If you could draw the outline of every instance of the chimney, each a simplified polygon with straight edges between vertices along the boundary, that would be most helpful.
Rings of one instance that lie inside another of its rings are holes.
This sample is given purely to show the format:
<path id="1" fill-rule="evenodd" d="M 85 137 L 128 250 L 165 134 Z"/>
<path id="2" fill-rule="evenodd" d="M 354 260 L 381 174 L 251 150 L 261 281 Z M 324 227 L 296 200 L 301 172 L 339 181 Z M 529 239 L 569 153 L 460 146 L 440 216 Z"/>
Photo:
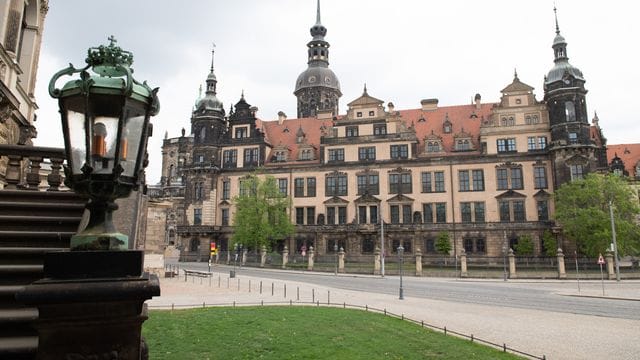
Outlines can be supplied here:
<path id="1" fill-rule="evenodd" d="M 287 116 L 286 115 L 283 111 L 279 111 L 278 114 L 278 124 L 281 125 L 283 124 L 284 120 L 286 120 Z"/>
<path id="2" fill-rule="evenodd" d="M 478 93 L 477 93 L 474 98 L 476 108 L 478 111 L 481 107 L 481 95 Z"/>
<path id="3" fill-rule="evenodd" d="M 432 98 L 434 99 L 424 99 L 420 101 L 422 108 L 423 111 L 430 111 L 435 110 L 439 107 L 437 106 L 438 102 L 438 99 Z"/>
<path id="4" fill-rule="evenodd" d="M 387 104 L 388 108 L 388 112 L 391 113 L 394 111 L 394 104 L 391 102 L 390 102 Z"/>

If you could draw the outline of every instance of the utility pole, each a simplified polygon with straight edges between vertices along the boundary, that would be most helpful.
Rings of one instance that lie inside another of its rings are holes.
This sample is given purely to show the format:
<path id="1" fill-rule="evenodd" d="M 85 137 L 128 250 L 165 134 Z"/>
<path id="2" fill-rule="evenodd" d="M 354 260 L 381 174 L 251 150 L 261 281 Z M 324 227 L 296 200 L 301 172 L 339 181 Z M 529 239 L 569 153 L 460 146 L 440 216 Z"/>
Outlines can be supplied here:
<path id="1" fill-rule="evenodd" d="M 610 221 L 611 223 L 612 236 L 613 246 L 614 255 L 614 259 L 616 271 L 616 281 L 620 281 L 619 259 L 618 256 L 617 244 L 615 226 L 613 212 L 613 207 L 611 199 L 609 202 Z"/>

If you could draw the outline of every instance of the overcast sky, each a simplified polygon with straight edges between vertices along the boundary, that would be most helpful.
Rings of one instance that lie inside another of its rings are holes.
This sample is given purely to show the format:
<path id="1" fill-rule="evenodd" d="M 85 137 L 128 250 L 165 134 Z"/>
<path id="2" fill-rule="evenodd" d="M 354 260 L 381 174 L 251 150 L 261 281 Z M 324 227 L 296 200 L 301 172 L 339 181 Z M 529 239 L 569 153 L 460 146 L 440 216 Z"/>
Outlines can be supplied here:
<path id="1" fill-rule="evenodd" d="M 183 126 L 189 134 L 191 110 L 210 68 L 212 43 L 216 43 L 215 70 L 218 81 L 218 96 L 227 109 L 238 101 L 243 89 L 247 102 L 259 108 L 258 117 L 265 120 L 276 119 L 278 111 L 284 111 L 291 118 L 296 118 L 296 99 L 293 94 L 296 77 L 306 68 L 309 29 L 316 21 L 316 0 L 112 0 L 105 2 L 74 0 L 51 0 L 45 24 L 36 95 L 39 106 L 36 145 L 63 147 L 62 135 L 56 101 L 48 96 L 47 87 L 51 76 L 70 62 L 77 67 L 83 67 L 87 48 L 107 43 L 107 36 L 114 35 L 121 47 L 134 53 L 134 77 L 160 89 L 161 113 L 153 119 L 154 135 L 149 144 L 148 183 L 159 181 L 161 165 L 160 147 L 166 130 L 171 138 L 179 135 Z M 533 86 L 538 101 L 543 99 L 543 77 L 553 66 L 552 44 L 555 28 L 552 0 L 527 1 L 503 0 L 466 1 L 378 0 L 321 0 L 322 23 L 328 30 L 325 38 L 330 44 L 330 66 L 341 82 L 340 112 L 345 113 L 347 103 L 361 95 L 366 82 L 369 94 L 402 109 L 419 108 L 421 99 L 438 97 L 440 106 L 469 104 L 476 93 L 481 93 L 483 102 L 498 102 L 503 88 L 511 82 L 516 68 L 521 81 Z M 556 0 L 561 34 L 567 39 L 569 62 L 583 71 L 586 81 L 589 119 L 596 110 L 609 144 L 638 142 L 640 131 L 638 106 L 640 93 L 638 4 L 634 1 L 618 0 L 606 1 Z M 67 78 L 63 77 L 57 85 L 62 86 Z"/>

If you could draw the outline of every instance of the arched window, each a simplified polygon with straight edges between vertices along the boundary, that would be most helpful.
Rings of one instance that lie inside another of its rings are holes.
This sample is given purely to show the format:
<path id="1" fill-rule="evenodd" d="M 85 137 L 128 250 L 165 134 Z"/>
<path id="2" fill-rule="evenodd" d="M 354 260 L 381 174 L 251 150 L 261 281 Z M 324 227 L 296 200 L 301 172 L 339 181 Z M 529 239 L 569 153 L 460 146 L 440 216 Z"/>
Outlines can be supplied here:
<path id="1" fill-rule="evenodd" d="M 565 117 L 567 122 L 571 122 L 576 121 L 575 105 L 572 101 L 569 101 L 565 102 Z"/>

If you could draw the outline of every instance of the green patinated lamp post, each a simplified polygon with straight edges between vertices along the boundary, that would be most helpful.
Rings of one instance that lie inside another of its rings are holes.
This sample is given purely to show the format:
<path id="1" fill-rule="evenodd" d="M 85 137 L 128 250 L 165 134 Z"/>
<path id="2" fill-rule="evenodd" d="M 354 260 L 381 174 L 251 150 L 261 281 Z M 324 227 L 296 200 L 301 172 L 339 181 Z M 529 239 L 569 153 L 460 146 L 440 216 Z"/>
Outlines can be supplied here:
<path id="1" fill-rule="evenodd" d="M 87 208 L 91 214 L 85 228 L 71 238 L 71 250 L 124 250 L 129 248 L 128 237 L 115 229 L 112 219 L 113 211 L 117 209 L 116 199 L 128 196 L 131 191 L 138 188 L 146 151 L 147 139 L 151 131 L 150 118 L 159 112 L 159 102 L 156 94 L 158 89 L 152 89 L 145 83 L 140 83 L 132 77 L 133 54 L 118 47 L 115 38 L 111 36 L 109 45 L 90 48 L 86 60 L 87 66 L 78 70 L 71 65 L 55 74 L 49 83 L 49 94 L 59 101 L 67 161 L 65 168 L 65 184 L 76 192 L 89 198 Z M 80 73 L 80 78 L 68 81 L 61 89 L 56 88 L 56 81 L 63 75 L 71 75 Z"/>

